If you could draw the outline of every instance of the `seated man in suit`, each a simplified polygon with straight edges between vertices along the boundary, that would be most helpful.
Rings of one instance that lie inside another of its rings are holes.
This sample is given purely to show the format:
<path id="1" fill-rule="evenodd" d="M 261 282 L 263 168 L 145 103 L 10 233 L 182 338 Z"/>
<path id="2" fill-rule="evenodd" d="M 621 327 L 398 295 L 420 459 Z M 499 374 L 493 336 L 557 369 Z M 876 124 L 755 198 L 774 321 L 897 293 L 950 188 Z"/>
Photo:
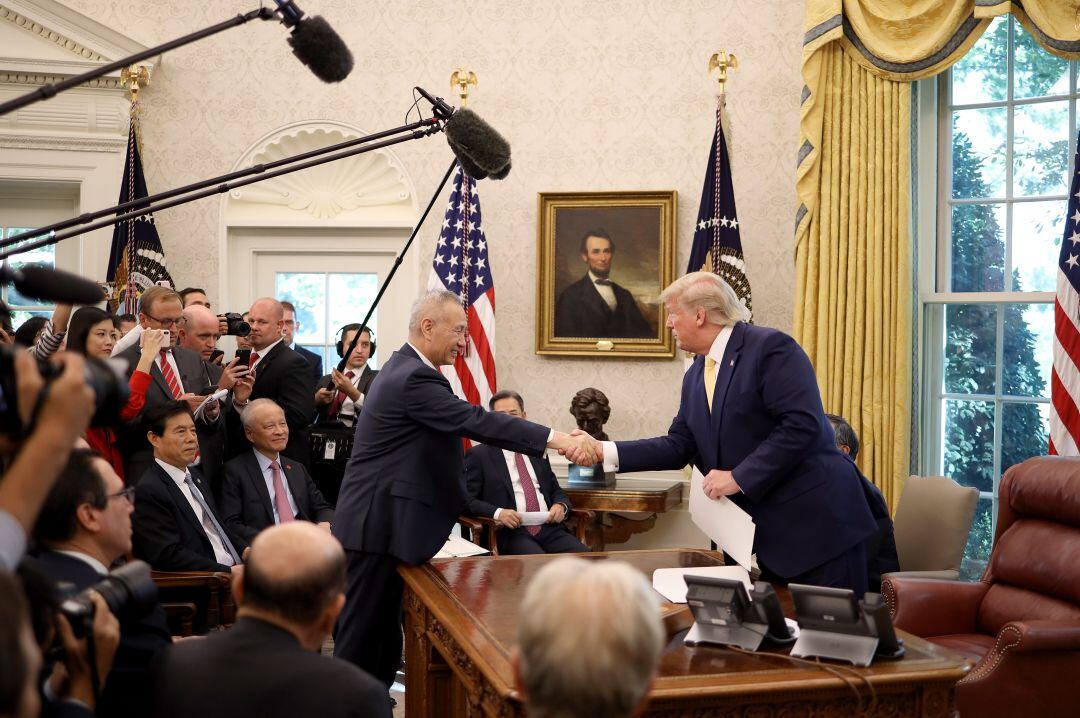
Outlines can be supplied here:
<path id="1" fill-rule="evenodd" d="M 54 581 L 72 583 L 76 591 L 81 591 L 98 583 L 108 572 L 113 563 L 128 553 L 132 546 L 133 488 L 125 488 L 123 482 L 108 462 L 85 451 L 75 451 L 48 496 L 32 532 L 39 550 L 32 562 Z M 152 613 L 142 618 L 120 615 L 120 643 L 98 706 L 98 715 L 143 717 L 149 708 L 145 688 L 146 667 L 153 655 L 171 641 L 163 609 L 158 604 Z"/>
<path id="2" fill-rule="evenodd" d="M 176 401 L 147 412 L 148 439 L 154 449 L 154 462 L 137 485 L 134 519 L 134 554 L 157 570 L 172 571 L 228 571 L 241 561 L 241 552 L 247 547 L 246 543 L 235 544 L 223 527 L 212 494 L 199 469 L 191 464 L 198 446 L 192 414 L 184 402 Z"/>
<path id="3" fill-rule="evenodd" d="M 628 565 L 616 561 L 594 562 L 564 556 L 545 565 L 530 582 L 520 607 L 517 645 L 512 658 L 516 681 L 529 716 L 559 716 L 563 718 L 595 718 L 601 716 L 629 718 L 639 713 L 653 680 L 666 639 L 656 595 L 643 575 Z"/>
<path id="4" fill-rule="evenodd" d="M 339 341 L 336 345 L 338 356 L 342 357 L 358 331 L 361 335 L 346 363 L 346 370 L 343 374 L 335 368 L 332 373 L 324 376 L 319 380 L 314 397 L 318 421 L 338 420 L 350 427 L 354 425 L 365 395 L 378 372 L 366 366 L 376 346 L 369 328 L 356 323 L 350 323 L 341 328 Z"/>
<path id="5" fill-rule="evenodd" d="M 859 472 L 865 497 L 878 528 L 864 543 L 868 568 L 868 591 L 879 593 L 882 574 L 900 571 L 894 535 L 894 527 L 887 504 L 880 489 Z M 857 457 L 860 445 L 857 434 L 843 417 L 832 414 L 826 414 L 835 434 L 835 442 L 838 449 L 854 463 Z"/>
<path id="6" fill-rule="evenodd" d="M 298 520 L 316 522 L 329 533 L 334 510 L 325 500 L 303 465 L 281 454 L 288 442 L 289 430 L 282 409 L 270 399 L 255 399 L 243 410 L 242 419 L 247 438 L 254 448 L 229 461 L 225 467 L 221 501 L 221 509 L 227 531 L 249 544 L 266 527 Z"/>
<path id="7" fill-rule="evenodd" d="M 487 445 L 478 444 L 470 449 L 465 458 L 465 472 L 467 499 L 466 510 L 467 515 L 493 518 L 503 526 L 496 534 L 499 554 L 526 554 L 588 552 L 588 548 L 567 531 L 564 522 L 571 508 L 570 500 L 558 483 L 546 457 L 533 458 Z M 488 406 L 492 411 L 526 419 L 522 396 L 516 392 L 504 389 L 492 396 Z M 548 512 L 547 523 L 535 526 L 521 526 L 523 512 Z"/>
<path id="8" fill-rule="evenodd" d="M 179 642 L 156 657 L 151 667 L 151 691 L 157 717 L 166 718 L 261 716 L 267 718 L 299 716 L 391 718 L 390 702 L 382 684 L 346 661 L 320 655 L 320 650 L 332 631 L 345 600 L 345 555 L 339 543 L 330 535 L 303 521 L 267 529 L 255 539 L 245 569 L 233 586 L 239 608 L 235 625 L 228 631 L 212 634 L 203 640 Z"/>

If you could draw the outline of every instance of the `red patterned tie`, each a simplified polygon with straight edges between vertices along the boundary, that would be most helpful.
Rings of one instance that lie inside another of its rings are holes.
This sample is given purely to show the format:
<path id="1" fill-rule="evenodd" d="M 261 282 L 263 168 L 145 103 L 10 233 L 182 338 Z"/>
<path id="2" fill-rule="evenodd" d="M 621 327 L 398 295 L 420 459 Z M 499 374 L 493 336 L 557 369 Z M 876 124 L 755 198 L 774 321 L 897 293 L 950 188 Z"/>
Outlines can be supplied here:
<path id="1" fill-rule="evenodd" d="M 168 355 L 167 350 L 160 350 L 160 369 L 164 379 L 169 388 L 172 393 L 174 399 L 180 399 L 182 392 L 179 383 L 167 358 Z"/>
<path id="2" fill-rule="evenodd" d="M 522 488 L 525 500 L 525 508 L 526 512 L 535 512 L 539 511 L 539 504 L 534 485 L 526 466 L 524 456 L 519 453 L 515 453 L 515 463 L 518 474 L 520 484 Z M 541 527 L 538 525 L 525 527 L 526 531 L 534 536 L 538 534 Z"/>
<path id="3" fill-rule="evenodd" d="M 277 511 L 279 524 L 290 522 L 295 520 L 295 516 L 293 515 L 283 483 L 279 463 L 275 461 L 270 464 L 272 475 L 275 495 L 274 498 L 275 507 Z"/>
<path id="4" fill-rule="evenodd" d="M 331 420 L 336 417 L 340 410 L 346 397 L 345 393 L 339 389 L 336 394 L 328 416 Z M 350 370 L 345 372 L 345 377 L 351 380 L 355 375 L 354 371 Z"/>
<path id="5" fill-rule="evenodd" d="M 259 358 L 260 355 L 256 352 L 252 352 L 249 357 L 249 368 L 253 367 L 256 362 Z"/>

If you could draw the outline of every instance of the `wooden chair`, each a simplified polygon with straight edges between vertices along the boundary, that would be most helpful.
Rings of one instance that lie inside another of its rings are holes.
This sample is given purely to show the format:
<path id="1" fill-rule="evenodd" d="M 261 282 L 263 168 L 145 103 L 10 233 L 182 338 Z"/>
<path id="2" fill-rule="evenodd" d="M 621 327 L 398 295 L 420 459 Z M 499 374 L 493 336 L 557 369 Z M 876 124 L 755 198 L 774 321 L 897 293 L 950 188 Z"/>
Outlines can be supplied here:
<path id="1" fill-rule="evenodd" d="M 221 630 L 230 626 L 235 620 L 235 605 L 231 591 L 231 574 L 222 572 L 194 571 L 152 571 L 151 576 L 158 589 L 160 601 L 170 619 L 170 629 L 177 631 L 177 635 L 202 634 L 212 630 Z M 192 606 L 194 611 L 190 619 L 190 632 L 185 634 L 184 616 L 186 612 L 186 606 Z"/>
<path id="2" fill-rule="evenodd" d="M 496 538 L 496 532 L 502 525 L 492 518 L 460 515 L 457 520 L 464 534 L 467 530 L 469 540 L 489 550 L 493 556 L 499 556 Z M 580 509 L 571 509 L 570 516 L 566 519 L 567 524 L 579 541 L 588 546 L 586 539 L 586 533 L 588 526 L 593 520 L 596 512 Z"/>

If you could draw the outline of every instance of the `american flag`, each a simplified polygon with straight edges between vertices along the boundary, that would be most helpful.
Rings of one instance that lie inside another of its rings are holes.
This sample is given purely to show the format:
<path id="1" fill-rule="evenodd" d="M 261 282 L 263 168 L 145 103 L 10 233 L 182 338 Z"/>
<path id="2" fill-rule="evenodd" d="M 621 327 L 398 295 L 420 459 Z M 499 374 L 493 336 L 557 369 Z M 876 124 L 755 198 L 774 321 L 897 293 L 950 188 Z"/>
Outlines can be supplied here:
<path id="1" fill-rule="evenodd" d="M 481 225 L 481 210 L 474 179 L 467 177 L 459 167 L 456 172 L 452 189 L 434 255 L 428 289 L 445 289 L 457 294 L 467 314 L 468 326 L 466 351 L 457 357 L 454 366 L 441 368 L 457 395 L 472 404 L 485 405 L 496 390 L 495 349 L 495 296 L 486 238 Z"/>
<path id="2" fill-rule="evenodd" d="M 1055 330 L 1051 384 L 1050 436 L 1049 453 L 1067 456 L 1080 456 L 1080 364 L 1080 144 L 1078 144 L 1064 233 L 1059 257 L 1055 301 Z"/>
<path id="3" fill-rule="evenodd" d="M 720 276 L 733 288 L 748 310 L 752 310 L 751 290 L 746 274 L 732 183 L 730 163 L 721 120 L 724 100 L 722 96 L 717 105 L 715 130 L 687 269 L 687 273 L 698 271 L 710 271 Z"/>

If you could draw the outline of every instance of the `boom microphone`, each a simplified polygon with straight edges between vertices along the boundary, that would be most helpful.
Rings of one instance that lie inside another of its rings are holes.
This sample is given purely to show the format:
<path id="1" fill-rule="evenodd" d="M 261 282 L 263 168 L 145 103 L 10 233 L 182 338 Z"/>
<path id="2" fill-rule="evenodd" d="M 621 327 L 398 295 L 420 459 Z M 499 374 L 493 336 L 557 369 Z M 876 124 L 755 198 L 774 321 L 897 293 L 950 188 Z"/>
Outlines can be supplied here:
<path id="1" fill-rule="evenodd" d="M 71 304 L 96 304 L 106 299 L 103 290 L 97 283 L 71 273 L 35 264 L 26 265 L 12 269 L 7 262 L 0 266 L 0 283 L 11 283 L 22 295 L 33 298 Z"/>
<path id="2" fill-rule="evenodd" d="M 511 169 L 511 151 L 509 143 L 493 128 L 469 109 L 463 108 L 456 111 L 445 124 L 445 131 L 448 143 L 465 173 L 474 179 L 483 179 L 489 176 L 493 179 L 504 179 Z"/>
<path id="3" fill-rule="evenodd" d="M 303 63 L 320 79 L 325 82 L 339 82 L 346 78 L 353 69 L 354 61 L 350 51 L 341 38 L 320 15 L 304 19 L 304 12 L 298 8 L 293 0 L 275 0 L 283 24 L 292 29 L 288 42 L 293 49 L 294 55 Z"/>

